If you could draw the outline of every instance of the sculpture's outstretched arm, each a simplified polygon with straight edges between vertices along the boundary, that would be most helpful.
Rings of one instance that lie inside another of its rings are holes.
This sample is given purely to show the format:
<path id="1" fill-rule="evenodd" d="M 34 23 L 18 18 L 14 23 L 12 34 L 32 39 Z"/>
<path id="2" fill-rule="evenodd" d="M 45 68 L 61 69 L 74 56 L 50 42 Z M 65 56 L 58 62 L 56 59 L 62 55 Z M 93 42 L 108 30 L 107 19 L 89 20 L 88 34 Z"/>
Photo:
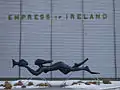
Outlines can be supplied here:
<path id="1" fill-rule="evenodd" d="M 44 70 L 43 68 L 38 68 L 36 71 L 32 69 L 28 66 L 25 66 L 25 67 L 28 71 L 34 75 L 36 75 L 36 76 L 42 73 Z"/>

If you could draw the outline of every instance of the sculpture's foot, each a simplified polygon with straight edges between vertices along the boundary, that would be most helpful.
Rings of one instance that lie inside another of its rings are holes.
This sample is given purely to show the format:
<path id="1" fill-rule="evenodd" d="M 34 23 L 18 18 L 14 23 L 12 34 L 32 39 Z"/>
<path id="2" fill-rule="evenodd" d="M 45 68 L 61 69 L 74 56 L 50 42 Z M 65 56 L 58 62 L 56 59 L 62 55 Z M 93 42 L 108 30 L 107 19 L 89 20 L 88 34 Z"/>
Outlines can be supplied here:
<path id="1" fill-rule="evenodd" d="M 101 74 L 97 72 L 92 72 L 87 65 L 85 68 L 85 70 L 92 74 Z"/>

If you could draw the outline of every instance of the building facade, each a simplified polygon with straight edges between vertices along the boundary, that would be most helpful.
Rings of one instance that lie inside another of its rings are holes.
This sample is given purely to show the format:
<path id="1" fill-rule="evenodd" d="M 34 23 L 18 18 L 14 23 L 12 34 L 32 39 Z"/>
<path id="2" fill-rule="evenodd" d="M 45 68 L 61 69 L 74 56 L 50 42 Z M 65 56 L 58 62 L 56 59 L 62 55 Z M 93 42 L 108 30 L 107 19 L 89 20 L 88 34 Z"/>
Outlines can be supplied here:
<path id="1" fill-rule="evenodd" d="M 73 72 L 67 75 L 63 74 L 59 71 L 50 72 L 46 74 L 42 73 L 42 74 L 38 76 L 34 76 L 28 72 L 25 68 L 17 68 L 19 67 L 12 68 L 12 58 L 19 62 L 19 59 L 23 59 L 27 60 L 31 68 L 35 69 L 39 68 L 34 65 L 34 61 L 39 58 L 47 60 L 51 60 L 51 59 L 55 62 L 62 61 L 71 66 L 75 63 L 78 63 L 82 61 L 86 58 L 90 59 L 84 64 L 89 66 L 92 71 L 97 71 L 101 73 L 98 77 L 111 78 L 120 78 L 120 59 L 119 61 L 120 55 L 120 29 L 119 31 L 120 25 L 120 5 L 119 7 L 120 0 L 0 0 L 0 58 L 0 72 L 1 70 L 0 76 L 1 78 L 6 77 L 18 77 L 19 75 L 22 77 L 38 77 L 50 78 L 51 76 L 55 78 L 67 78 L 70 74 L 70 77 L 81 78 L 91 78 L 96 77 L 96 75 L 92 75 L 87 72 L 80 71 L 78 72 Z"/>

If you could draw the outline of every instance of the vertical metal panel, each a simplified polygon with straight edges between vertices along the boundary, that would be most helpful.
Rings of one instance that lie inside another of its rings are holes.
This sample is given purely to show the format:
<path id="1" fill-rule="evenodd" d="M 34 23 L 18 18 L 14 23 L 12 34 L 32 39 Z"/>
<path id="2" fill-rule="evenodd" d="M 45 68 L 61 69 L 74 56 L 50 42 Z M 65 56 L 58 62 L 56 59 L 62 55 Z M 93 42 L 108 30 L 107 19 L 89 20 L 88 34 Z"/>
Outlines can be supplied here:
<path id="1" fill-rule="evenodd" d="M 52 0 L 50 0 L 50 13 L 51 19 L 50 17 L 51 22 L 51 26 L 50 30 L 51 28 L 50 37 L 50 59 L 53 60 L 52 57 L 53 53 L 52 52 L 52 46 L 53 48 L 52 43 L 52 32 L 53 20 L 53 7 L 52 2 L 53 4 Z M 51 81 L 53 77 L 52 78 L 53 74 L 52 76 L 52 72 L 51 70 L 50 75 Z M 51 64 L 52 66 L 52 61 Z"/>
<path id="2" fill-rule="evenodd" d="M 34 66 L 34 61 L 39 58 L 47 60 L 50 60 L 50 30 L 51 24 L 50 19 L 47 19 L 46 16 L 48 14 L 50 14 L 50 0 L 24 0 L 23 2 L 22 9 L 23 7 L 22 14 L 27 15 L 32 15 L 32 20 L 28 20 L 27 17 L 26 15 L 26 17 L 22 22 L 22 53 L 21 57 L 28 61 L 29 62 L 29 66 L 34 69 L 35 69 L 39 68 L 35 65 Z M 31 74 L 31 76 L 33 75 L 24 68 L 22 68 L 22 77 L 30 77 Z M 50 73 L 44 74 L 43 72 L 39 77 L 50 77 Z M 44 18 L 42 19 L 39 17 L 42 15 L 44 15 Z M 36 20 L 34 16 L 37 15 L 39 16 L 37 16 L 38 20 Z M 36 75 L 35 77 L 37 77 Z"/>
<path id="3" fill-rule="evenodd" d="M 85 57 L 84 52 L 84 17 L 82 15 L 82 26 L 81 24 L 82 28 L 82 60 L 86 59 L 83 57 Z M 83 15 L 84 13 L 84 0 L 81 0 L 81 4 L 82 8 L 81 6 L 82 12 Z M 84 76 L 85 72 L 84 70 L 82 73 L 82 77 L 84 80 L 84 78 L 85 74 Z M 84 65 L 83 66 L 84 68 Z"/>
<path id="4" fill-rule="evenodd" d="M 62 61 L 67 64 L 72 66 L 75 62 L 78 63 L 82 61 L 82 28 L 81 26 L 82 22 L 80 18 L 78 21 L 77 16 L 77 14 L 81 13 L 81 0 L 53 0 L 53 31 L 53 58 L 54 62 Z M 66 78 L 71 74 L 65 75 L 59 71 L 54 71 L 53 73 L 53 77 L 58 78 L 58 77 L 62 77 Z M 78 78 L 82 77 L 82 73 L 81 71 L 79 72 L 73 72 L 71 76 L 72 77 L 78 77 Z M 70 15 L 73 14 L 75 15 L 75 18 L 73 19 L 70 18 Z"/>
<path id="5" fill-rule="evenodd" d="M 21 59 L 21 48 L 22 36 L 22 21 L 20 17 L 20 33 L 19 46 L 19 62 Z M 20 16 L 22 16 L 22 0 L 20 0 Z M 19 65 L 19 78 L 21 78 L 21 67 Z"/>
<path id="6" fill-rule="evenodd" d="M 16 67 L 17 68 L 12 68 L 12 59 L 19 60 L 19 38 L 20 24 L 19 20 L 17 21 L 12 20 L 8 20 L 8 15 L 14 14 L 15 13 L 19 14 L 20 12 L 20 4 L 19 0 L 0 0 L 0 70 L 1 74 L 0 72 L 0 77 L 18 77 L 18 68 Z"/>
<path id="7" fill-rule="evenodd" d="M 113 29 L 113 6 L 112 8 L 113 3 L 112 0 L 84 0 L 84 12 L 89 14 L 91 13 L 95 15 L 96 13 L 99 14 L 99 13 L 102 14 L 106 13 L 107 15 L 107 19 L 103 19 L 101 14 L 101 19 L 86 19 L 84 22 L 85 38 L 84 43 L 85 41 L 85 57 L 86 55 L 89 59 L 88 63 L 86 64 L 91 67 L 89 68 L 93 71 L 97 71 L 101 73 L 100 76 L 101 77 L 114 78 L 114 52 Z M 93 77 L 89 75 L 91 74 L 87 74 L 86 77 Z"/>
<path id="8" fill-rule="evenodd" d="M 115 20 L 116 34 L 116 59 L 117 67 L 117 71 L 118 75 L 117 73 L 118 78 L 120 78 L 120 0 L 115 0 Z"/>
<path id="9" fill-rule="evenodd" d="M 115 19 L 115 0 L 113 0 L 113 34 L 114 46 L 114 62 L 115 74 L 115 79 L 117 79 L 117 68 L 116 55 L 116 31 L 115 22 L 116 24 Z"/>

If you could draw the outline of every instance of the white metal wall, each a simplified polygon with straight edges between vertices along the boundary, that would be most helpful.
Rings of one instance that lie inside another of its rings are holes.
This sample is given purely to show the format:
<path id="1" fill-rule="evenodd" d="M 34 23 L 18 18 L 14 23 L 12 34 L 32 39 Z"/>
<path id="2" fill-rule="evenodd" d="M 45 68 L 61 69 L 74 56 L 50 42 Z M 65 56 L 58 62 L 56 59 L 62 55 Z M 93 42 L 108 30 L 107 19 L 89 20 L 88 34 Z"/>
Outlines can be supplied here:
<path id="1" fill-rule="evenodd" d="M 116 30 L 116 46 L 117 58 L 116 56 L 117 60 L 117 66 L 118 70 L 117 68 L 118 76 L 120 79 L 120 63 L 119 65 L 120 61 L 120 5 L 119 7 L 120 0 L 115 0 L 115 6 L 116 14 L 115 12 L 116 16 L 115 18 L 116 22 L 116 26 L 115 24 Z"/>
<path id="2" fill-rule="evenodd" d="M 20 26 L 20 22 L 18 21 L 9 21 L 7 17 L 7 15 L 11 14 L 12 12 L 12 14 L 17 13 L 19 14 L 20 10 L 20 5 L 19 0 L 0 0 L 0 70 L 1 74 L 0 72 L 0 77 L 18 77 L 18 69 L 17 67 L 13 69 L 12 68 L 11 69 L 12 65 L 11 59 L 13 58 L 17 60 L 18 60 L 19 56 L 18 57 L 19 53 L 19 38 Z"/>
<path id="3" fill-rule="evenodd" d="M 62 18 L 57 20 L 53 18 L 53 24 L 52 28 L 53 34 L 53 59 L 55 62 L 60 61 L 62 61 L 72 66 L 75 62 L 81 62 L 82 60 L 82 35 L 81 20 L 71 20 L 70 18 L 67 20 L 66 21 L 65 15 L 68 14 L 68 15 L 72 13 L 75 14 L 79 12 L 81 12 L 81 1 L 79 0 L 73 0 L 75 1 L 70 0 L 68 4 L 68 1 L 66 0 L 67 1 L 63 0 L 53 0 L 53 17 L 56 16 L 62 16 Z M 57 72 L 53 72 L 53 77 L 59 77 L 64 76 L 62 77 L 66 77 L 70 74 L 66 75 L 65 75 L 60 72 L 56 71 Z M 82 76 L 81 72 L 75 72 L 70 76 L 73 77 L 82 77 Z"/>
<path id="4" fill-rule="evenodd" d="M 107 19 L 95 20 L 86 20 L 84 21 L 85 43 L 85 56 L 89 57 L 90 60 L 87 65 L 91 67 L 93 69 L 91 70 L 100 71 L 102 77 L 114 77 L 114 50 L 113 27 L 113 4 L 112 0 L 84 0 L 84 12 L 87 13 L 91 12 L 94 13 L 96 12 L 101 13 L 106 13 L 107 15 Z M 91 76 L 87 74 L 87 77 Z"/>
<path id="5" fill-rule="evenodd" d="M 114 60 L 114 50 L 113 19 L 113 0 L 83 0 L 83 11 L 88 14 L 91 13 L 93 14 L 98 13 L 106 13 L 107 15 L 107 19 L 92 19 L 94 20 L 87 19 L 82 22 L 82 20 L 76 19 L 69 19 L 71 18 L 66 19 L 66 14 L 71 15 L 69 14 L 73 14 L 82 13 L 82 0 L 52 0 L 52 13 L 51 12 L 51 0 L 24 0 L 22 3 L 22 14 L 28 15 L 29 14 L 35 15 L 36 14 L 47 14 L 51 15 L 52 14 L 53 18 L 52 22 L 51 23 L 51 19 L 47 20 L 46 19 L 42 20 L 23 20 L 22 23 L 22 35 L 21 58 L 22 58 L 26 59 L 29 63 L 31 68 L 37 69 L 38 68 L 34 65 L 34 61 L 38 58 L 42 58 L 48 60 L 52 59 L 51 58 L 51 28 L 52 30 L 52 58 L 54 61 L 53 63 L 58 61 L 62 61 L 70 65 L 72 65 L 76 62 L 81 62 L 84 55 L 84 58 L 89 58 L 89 61 L 84 65 L 86 65 L 90 66 L 91 70 L 101 72 L 100 77 L 104 77 L 113 78 L 115 77 Z M 12 66 L 11 59 L 13 58 L 17 60 L 19 59 L 19 43 L 20 21 L 18 20 L 9 20 L 7 19 L 7 15 L 12 14 L 19 14 L 20 12 L 20 0 L 1 0 L 0 3 L 0 29 L 1 27 L 0 36 L 0 66 L 0 70 L 1 72 L 0 77 L 11 77 L 18 76 L 18 69 L 17 67 L 13 68 L 10 67 Z M 120 1 L 119 0 L 115 0 L 115 12 L 116 38 L 116 50 L 117 56 L 116 54 L 118 78 L 120 75 L 120 66 L 118 63 L 120 62 L 119 57 L 120 59 L 120 32 L 119 28 L 120 20 L 120 9 L 119 5 Z M 64 75 L 60 72 L 59 71 L 55 71 L 54 73 L 53 71 L 53 77 L 66 77 L 69 75 Z M 32 76 L 26 69 L 22 68 L 22 77 L 28 77 Z M 81 71 L 79 72 L 74 72 L 71 77 L 82 77 L 82 73 Z M 49 77 L 51 73 L 44 74 L 44 73 L 36 77 Z M 83 31 L 81 30 L 84 30 L 84 54 L 83 53 L 83 40 L 83 36 L 82 38 Z M 85 72 L 85 77 L 93 77 L 95 76 L 91 76 L 88 72 Z M 61 18 L 57 19 L 55 18 L 56 16 Z M 10 75 L 7 74 L 9 71 Z M 81 24 L 83 23 L 84 25 Z"/>
<path id="6" fill-rule="evenodd" d="M 34 17 L 33 20 L 23 20 L 22 23 L 22 53 L 21 51 L 22 56 L 21 57 L 28 61 L 30 65 L 31 68 L 37 69 L 38 68 L 34 65 L 34 61 L 39 58 L 43 59 L 50 60 L 50 20 L 45 20 L 47 19 L 41 20 L 34 20 Z M 38 14 L 38 15 L 43 14 L 49 14 L 50 12 L 50 0 L 26 0 L 22 2 L 22 14 L 28 15 L 29 14 L 33 15 Z M 23 77 L 29 77 L 29 75 L 31 75 L 26 69 L 22 69 L 22 73 L 21 71 Z M 46 74 L 42 73 L 41 76 L 50 77 L 49 73 Z M 39 75 L 38 77 L 40 77 Z"/>

